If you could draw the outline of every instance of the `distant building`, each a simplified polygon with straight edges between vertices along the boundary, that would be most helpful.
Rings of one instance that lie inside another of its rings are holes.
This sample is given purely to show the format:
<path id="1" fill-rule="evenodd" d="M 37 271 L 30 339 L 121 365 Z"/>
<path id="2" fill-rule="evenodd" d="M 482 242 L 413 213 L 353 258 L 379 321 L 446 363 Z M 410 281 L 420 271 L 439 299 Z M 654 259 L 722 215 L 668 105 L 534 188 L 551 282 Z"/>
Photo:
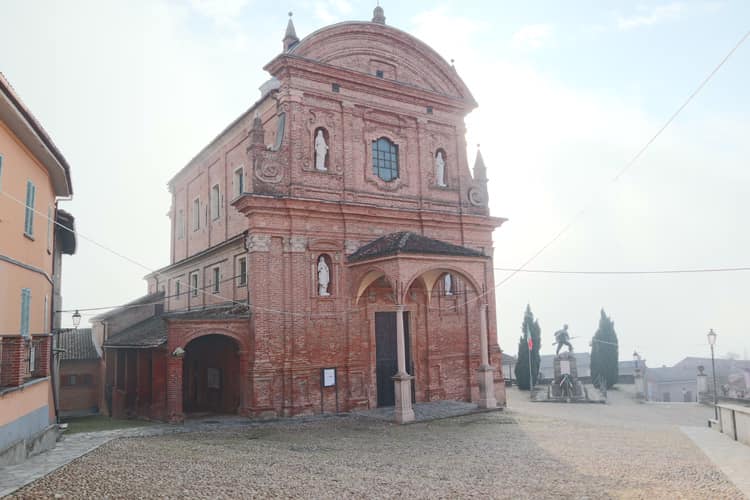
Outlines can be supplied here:
<path id="1" fill-rule="evenodd" d="M 649 368 L 646 374 L 646 382 L 647 398 L 652 401 L 671 402 L 696 401 L 698 397 L 697 390 L 697 376 L 701 366 L 708 379 L 708 391 L 713 392 L 713 383 L 712 362 L 711 358 L 694 357 L 686 357 L 672 367 Z M 717 392 L 720 396 L 737 397 L 743 397 L 750 391 L 746 384 L 745 370 L 750 368 L 750 360 L 737 360 L 715 359 Z"/>
<path id="2" fill-rule="evenodd" d="M 158 355 L 145 357 L 147 350 L 162 345 L 166 336 L 160 316 L 164 309 L 164 291 L 158 291 L 139 298 L 120 307 L 99 315 L 91 319 L 93 341 L 98 346 L 102 346 L 104 350 L 105 367 L 102 379 L 99 408 L 102 414 L 113 416 L 132 416 L 137 415 L 157 419 L 166 419 L 166 405 L 160 403 L 163 398 L 156 396 L 152 402 L 152 394 L 158 394 L 158 386 L 155 392 L 151 387 L 163 385 L 163 379 L 158 376 L 164 371 L 163 357 L 167 352 L 162 352 Z M 153 381 L 152 385 L 144 382 L 145 376 Z M 142 390 L 137 392 L 132 389 L 139 384 Z"/>
<path id="3" fill-rule="evenodd" d="M 506 380 L 512 381 L 516 377 L 514 372 L 517 361 L 516 357 L 503 352 L 502 355 L 502 370 Z"/>
<path id="4" fill-rule="evenodd" d="M 99 413 L 100 391 L 103 370 L 101 351 L 94 342 L 91 328 L 84 329 L 69 329 L 61 331 L 58 338 L 58 346 L 61 350 L 60 357 L 60 382 L 59 413 L 61 417 L 79 416 Z"/>
<path id="5" fill-rule="evenodd" d="M 61 309 L 60 283 L 62 254 L 74 254 L 76 246 L 72 215 L 58 209 L 58 200 L 73 195 L 69 164 L 47 134 L 4 77 L 0 73 L 0 464 L 20 461 L 26 457 L 27 444 L 34 437 L 53 429 L 55 421 L 55 397 L 53 370 L 53 331 L 60 327 L 60 317 L 54 312 Z"/>

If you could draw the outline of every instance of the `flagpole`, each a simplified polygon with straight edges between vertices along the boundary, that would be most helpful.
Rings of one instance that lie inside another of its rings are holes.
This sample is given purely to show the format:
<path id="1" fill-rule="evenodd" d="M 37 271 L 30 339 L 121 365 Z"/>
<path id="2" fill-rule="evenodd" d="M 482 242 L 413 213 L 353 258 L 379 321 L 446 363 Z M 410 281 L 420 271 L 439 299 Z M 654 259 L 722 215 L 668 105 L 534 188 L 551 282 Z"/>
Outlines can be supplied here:
<path id="1" fill-rule="evenodd" d="M 528 337 L 527 342 L 529 361 L 529 371 L 530 377 L 529 381 L 530 389 L 529 387 L 530 395 L 530 399 L 532 398 L 533 380 L 532 374 L 531 351 L 533 347 L 533 339 L 530 332 L 526 332 Z"/>

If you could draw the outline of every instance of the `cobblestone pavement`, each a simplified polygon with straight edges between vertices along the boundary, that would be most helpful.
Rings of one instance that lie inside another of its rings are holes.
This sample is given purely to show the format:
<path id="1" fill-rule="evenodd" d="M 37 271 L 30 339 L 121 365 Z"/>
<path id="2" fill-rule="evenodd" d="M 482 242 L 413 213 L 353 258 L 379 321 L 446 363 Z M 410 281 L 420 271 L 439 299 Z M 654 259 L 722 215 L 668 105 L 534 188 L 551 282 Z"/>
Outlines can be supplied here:
<path id="1" fill-rule="evenodd" d="M 415 417 L 415 422 L 420 422 L 453 417 L 488 411 L 479 409 L 478 405 L 471 403 L 459 401 L 438 401 L 440 402 L 417 403 L 413 405 Z M 354 412 L 354 416 L 372 418 L 388 421 L 394 421 L 395 415 L 395 411 L 393 407 L 384 407 Z"/>
<path id="2" fill-rule="evenodd" d="M 193 432 L 114 440 L 15 493 L 17 498 L 131 498 L 135 497 L 256 498 L 336 498 L 347 497 L 392 498 L 406 496 L 420 498 L 740 498 L 744 497 L 690 440 L 674 425 L 663 424 L 658 416 L 646 425 L 624 425 L 625 420 L 577 419 L 567 414 L 605 405 L 563 405 L 543 404 L 529 410 L 521 402 L 510 411 L 482 413 L 403 426 L 353 416 L 281 421 L 257 425 L 218 426 L 214 432 L 206 426 Z M 636 411 L 649 413 L 651 406 L 632 404 Z"/>

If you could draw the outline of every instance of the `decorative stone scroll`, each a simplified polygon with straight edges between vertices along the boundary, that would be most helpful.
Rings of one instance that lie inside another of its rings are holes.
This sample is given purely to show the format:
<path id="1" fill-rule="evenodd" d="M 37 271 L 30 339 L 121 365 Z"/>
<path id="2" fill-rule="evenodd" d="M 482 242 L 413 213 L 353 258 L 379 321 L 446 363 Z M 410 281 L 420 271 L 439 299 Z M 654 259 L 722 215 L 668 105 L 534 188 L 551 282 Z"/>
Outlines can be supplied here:
<path id="1" fill-rule="evenodd" d="M 256 252 L 270 252 L 271 235 L 248 234 L 246 238 L 246 248 L 249 253 Z"/>

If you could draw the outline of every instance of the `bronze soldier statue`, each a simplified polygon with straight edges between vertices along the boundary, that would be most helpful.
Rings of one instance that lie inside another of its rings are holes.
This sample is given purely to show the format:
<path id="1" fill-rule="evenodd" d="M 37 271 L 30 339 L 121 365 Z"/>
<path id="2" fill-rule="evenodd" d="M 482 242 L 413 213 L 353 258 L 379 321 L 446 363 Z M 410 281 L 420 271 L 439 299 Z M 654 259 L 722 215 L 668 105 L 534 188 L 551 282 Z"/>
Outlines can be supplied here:
<path id="1" fill-rule="evenodd" d="M 568 332 L 568 326 L 569 325 L 565 324 L 562 329 L 554 333 L 555 337 L 557 346 L 556 355 L 558 355 L 563 345 L 567 345 L 568 349 L 568 352 L 573 352 L 573 348 L 570 342 L 570 336 Z"/>

